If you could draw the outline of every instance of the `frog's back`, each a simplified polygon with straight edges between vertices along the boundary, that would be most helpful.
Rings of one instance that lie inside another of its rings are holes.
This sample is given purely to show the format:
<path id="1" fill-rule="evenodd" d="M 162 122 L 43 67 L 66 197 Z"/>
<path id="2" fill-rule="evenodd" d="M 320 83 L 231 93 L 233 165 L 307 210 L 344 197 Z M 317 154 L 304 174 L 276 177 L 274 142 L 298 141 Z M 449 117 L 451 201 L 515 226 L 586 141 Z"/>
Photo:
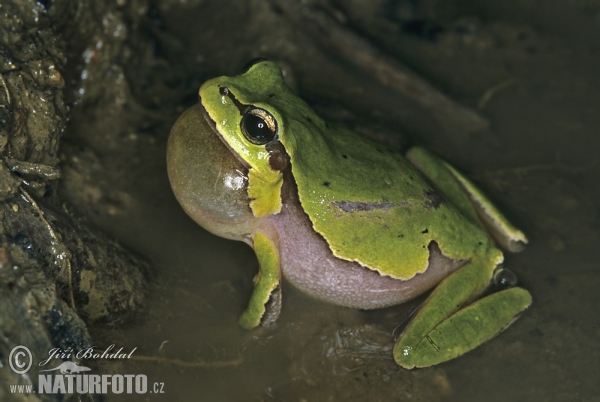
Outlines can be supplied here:
<path id="1" fill-rule="evenodd" d="M 467 262 L 466 260 L 455 261 L 443 256 L 435 242 L 431 243 L 428 248 L 430 252 L 427 271 L 406 281 L 395 279 L 364 267 L 354 261 L 349 261 L 335 257 L 325 239 L 313 230 L 311 221 L 300 206 L 294 181 L 286 181 L 282 194 L 285 200 L 281 212 L 273 216 L 271 221 L 278 232 L 282 273 L 289 282 L 304 292 L 318 299 L 335 304 L 353 308 L 368 309 L 380 308 L 395 305 L 413 299 L 429 289 Z M 402 264 L 404 259 L 395 263 Z"/>
<path id="2" fill-rule="evenodd" d="M 294 137 L 294 125 L 304 122 L 289 122 L 288 130 L 281 134 L 281 141 L 288 151 L 302 209 L 307 213 L 315 231 L 324 238 L 335 256 L 376 270 L 385 275 L 400 279 L 408 279 L 427 270 L 430 244 L 435 241 L 444 255 L 454 260 L 463 260 L 486 252 L 488 248 L 493 246 L 488 236 L 476 225 L 467 219 L 434 188 L 402 155 L 386 149 L 352 131 L 341 128 L 330 128 L 322 121 L 310 122 L 320 128 L 316 130 L 299 129 L 304 135 Z M 302 148 L 314 150 L 307 155 Z"/>

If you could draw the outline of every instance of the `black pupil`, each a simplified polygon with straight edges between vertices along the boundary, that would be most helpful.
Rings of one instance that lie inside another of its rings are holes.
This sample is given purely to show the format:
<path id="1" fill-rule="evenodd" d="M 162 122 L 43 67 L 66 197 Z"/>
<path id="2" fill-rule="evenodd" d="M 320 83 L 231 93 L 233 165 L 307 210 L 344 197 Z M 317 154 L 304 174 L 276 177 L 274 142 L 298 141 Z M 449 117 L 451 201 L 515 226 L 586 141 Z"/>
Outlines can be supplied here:
<path id="1" fill-rule="evenodd" d="M 250 136 L 258 142 L 265 143 L 269 141 L 273 138 L 274 134 L 269 127 L 265 121 L 260 117 L 256 115 L 247 115 L 245 122 L 246 126 L 246 130 L 249 136 Z"/>

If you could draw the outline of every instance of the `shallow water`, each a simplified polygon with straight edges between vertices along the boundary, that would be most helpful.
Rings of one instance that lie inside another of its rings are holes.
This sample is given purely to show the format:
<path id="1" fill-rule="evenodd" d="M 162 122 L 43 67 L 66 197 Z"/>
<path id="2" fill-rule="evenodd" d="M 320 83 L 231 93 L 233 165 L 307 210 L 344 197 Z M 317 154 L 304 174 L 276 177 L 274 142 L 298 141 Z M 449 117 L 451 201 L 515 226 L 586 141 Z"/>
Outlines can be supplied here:
<path id="1" fill-rule="evenodd" d="M 411 142 L 427 145 L 473 178 L 531 239 L 524 253 L 506 255 L 506 265 L 518 274 L 521 284 L 532 292 L 535 304 L 512 327 L 495 339 L 464 356 L 434 368 L 409 371 L 398 368 L 390 356 L 396 328 L 420 302 L 368 313 L 317 303 L 284 284 L 284 307 L 276 328 L 246 332 L 236 322 L 249 296 L 257 264 L 252 250 L 244 244 L 217 238 L 194 224 L 180 208 L 169 189 L 164 160 L 167 130 L 151 135 L 138 134 L 128 157 L 106 172 L 119 177 L 114 184 L 131 198 L 125 214 L 98 214 L 89 218 L 98 226 L 147 257 L 156 269 L 144 315 L 125 329 L 92 328 L 98 343 L 137 348 L 134 360 L 104 367 L 106 372 L 147 374 L 150 380 L 164 383 L 164 395 L 152 395 L 149 400 L 191 401 L 304 400 L 517 400 L 598 400 L 599 318 L 596 307 L 600 282 L 598 258 L 600 188 L 597 179 L 600 169 L 598 128 L 600 120 L 599 48 L 589 41 L 579 41 L 529 21 L 487 18 L 470 37 L 446 33 L 433 42 L 406 36 L 391 39 L 366 18 L 361 29 L 386 49 L 451 94 L 474 108 L 483 99 L 481 112 L 490 122 L 491 130 L 467 134 L 452 127 L 438 127 L 398 110 L 394 96 L 365 75 L 304 45 L 307 38 L 296 39 L 288 28 L 277 38 L 256 31 L 261 24 L 286 25 L 257 3 L 245 7 L 233 1 L 228 12 L 221 6 L 199 2 L 197 8 L 161 10 L 167 32 L 180 40 L 184 48 L 161 56 L 199 81 L 212 74 L 232 73 L 251 57 L 280 55 L 296 74 L 299 93 L 321 110 L 336 102 L 378 127 L 408 133 Z M 196 89 L 182 89 L 180 100 L 166 109 L 182 110 Z M 161 126 L 168 127 L 176 117 L 176 112 L 161 114 Z M 242 24 L 253 13 L 261 16 Z M 234 33 L 227 30 L 231 27 L 244 27 Z M 123 400 L 112 395 L 107 400 Z"/>

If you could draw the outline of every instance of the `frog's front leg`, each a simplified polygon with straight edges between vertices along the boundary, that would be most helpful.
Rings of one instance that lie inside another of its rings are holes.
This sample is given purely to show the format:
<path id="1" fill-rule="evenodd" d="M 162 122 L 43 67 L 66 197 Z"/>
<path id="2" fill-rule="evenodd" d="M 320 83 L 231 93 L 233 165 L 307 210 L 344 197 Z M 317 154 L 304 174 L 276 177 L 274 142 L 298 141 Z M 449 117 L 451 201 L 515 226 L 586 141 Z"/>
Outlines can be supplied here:
<path id="1" fill-rule="evenodd" d="M 259 265 L 259 272 L 254 279 L 254 289 L 247 308 L 240 318 L 239 322 L 241 326 L 247 329 L 251 329 L 260 325 L 267 326 L 275 322 L 279 315 L 281 308 L 281 288 L 280 283 L 281 279 L 280 258 L 279 252 L 278 237 L 274 230 L 270 230 L 265 232 L 260 231 L 254 234 L 253 239 L 253 247 L 258 259 Z"/>
<path id="2" fill-rule="evenodd" d="M 457 270 L 438 285 L 426 300 L 401 334 L 394 348 L 394 358 L 398 364 L 406 368 L 431 366 L 457 357 L 473 349 L 498 334 L 510 325 L 530 305 L 532 300 L 528 291 L 516 287 L 500 291 L 473 302 L 489 285 L 492 280 L 497 261 L 478 259 Z"/>

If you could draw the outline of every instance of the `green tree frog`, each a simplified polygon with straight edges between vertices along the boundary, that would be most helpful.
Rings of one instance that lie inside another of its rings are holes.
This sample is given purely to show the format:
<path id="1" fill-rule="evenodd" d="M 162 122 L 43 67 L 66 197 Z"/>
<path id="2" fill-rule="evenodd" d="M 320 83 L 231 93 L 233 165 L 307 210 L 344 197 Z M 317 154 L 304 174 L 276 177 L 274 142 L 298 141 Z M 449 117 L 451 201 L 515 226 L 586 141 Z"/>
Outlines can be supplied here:
<path id="1" fill-rule="evenodd" d="M 204 83 L 199 90 L 200 102 L 183 113 L 171 131 L 167 152 L 168 174 L 174 194 L 186 212 L 199 224 L 216 235 L 245 242 L 253 247 L 260 265 L 248 306 L 240 318 L 240 324 L 247 329 L 271 324 L 277 319 L 281 306 L 281 283 L 282 277 L 307 294 L 330 303 L 360 309 L 382 308 L 407 301 L 435 287 L 399 336 L 393 351 L 395 361 L 404 368 L 431 366 L 459 356 L 492 338 L 512 323 L 531 303 L 530 292 L 515 286 L 482 296 L 502 271 L 503 255 L 492 238 L 511 251 L 518 251 L 527 241 L 526 237 L 508 221 L 472 183 L 447 163 L 420 147 L 412 148 L 404 155 L 390 151 L 353 131 L 325 122 L 285 85 L 280 68 L 273 62 L 260 59 L 239 76 L 214 78 Z"/>

